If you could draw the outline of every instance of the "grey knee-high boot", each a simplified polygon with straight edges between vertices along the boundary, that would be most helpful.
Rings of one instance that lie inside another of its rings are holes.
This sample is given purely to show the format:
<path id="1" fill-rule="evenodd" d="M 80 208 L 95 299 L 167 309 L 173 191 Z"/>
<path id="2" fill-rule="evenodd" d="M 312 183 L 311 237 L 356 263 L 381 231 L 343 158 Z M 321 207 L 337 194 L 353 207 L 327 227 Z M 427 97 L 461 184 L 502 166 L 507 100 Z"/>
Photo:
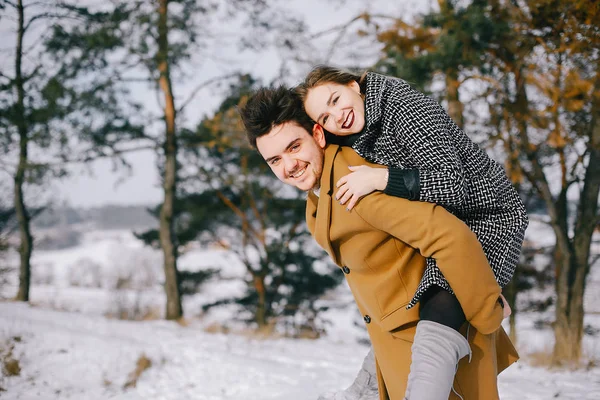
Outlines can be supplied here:
<path id="1" fill-rule="evenodd" d="M 470 353 L 470 347 L 467 340 L 456 330 L 436 322 L 423 320 L 418 323 L 412 347 L 412 358 L 405 396 L 405 400 L 447 400 L 451 391 L 458 360 Z"/>
<path id="2" fill-rule="evenodd" d="M 326 394 L 319 396 L 318 400 L 379 400 L 376 368 L 373 350 L 372 348 L 363 361 L 362 367 L 351 386 L 344 390 L 339 392 Z"/>

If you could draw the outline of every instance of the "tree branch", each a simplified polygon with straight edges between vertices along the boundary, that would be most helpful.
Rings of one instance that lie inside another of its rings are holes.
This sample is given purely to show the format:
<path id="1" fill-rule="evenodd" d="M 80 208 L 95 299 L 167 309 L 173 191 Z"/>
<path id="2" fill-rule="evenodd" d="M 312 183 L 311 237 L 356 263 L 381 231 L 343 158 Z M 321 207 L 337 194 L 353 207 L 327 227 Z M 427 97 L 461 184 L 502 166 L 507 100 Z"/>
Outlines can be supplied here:
<path id="1" fill-rule="evenodd" d="M 228 198 L 219 190 L 216 190 L 216 193 L 220 200 L 228 207 L 241 219 L 243 224 L 245 224 L 250 232 L 258 237 L 261 237 L 255 230 L 249 222 L 246 216 L 242 210 L 238 207 Z"/>
<path id="2" fill-rule="evenodd" d="M 318 32 L 308 37 L 309 40 L 316 39 L 318 38 L 337 31 L 341 29 L 341 30 L 345 30 L 346 29 L 352 24 L 360 19 L 361 19 L 367 14 L 365 13 L 361 13 L 361 14 L 357 16 L 352 18 L 348 21 L 344 23 L 329 28 L 323 31 Z"/>
<path id="3" fill-rule="evenodd" d="M 155 81 L 155 80 L 148 78 L 119 78 L 118 82 L 133 83 L 150 83 Z"/>
<path id="4" fill-rule="evenodd" d="M 193 90 L 191 95 L 183 103 L 177 111 L 177 115 L 184 110 L 187 105 L 192 101 L 199 91 L 208 86 L 216 82 L 231 78 L 239 75 L 239 73 L 232 73 L 229 74 L 213 78 L 210 79 L 201 83 Z"/>
<path id="5" fill-rule="evenodd" d="M 65 18 L 68 16 L 66 15 L 61 15 L 56 13 L 50 12 L 45 12 L 47 13 L 38 14 L 32 17 L 25 25 L 22 32 L 26 32 L 34 22 L 41 19 L 61 18 Z"/>
<path id="6" fill-rule="evenodd" d="M 42 67 L 42 65 L 40 64 L 38 64 L 31 73 L 25 76 L 24 75 L 23 81 L 24 83 L 29 81 L 31 79 L 36 76 L 39 71 Z"/>
<path id="7" fill-rule="evenodd" d="M 309 40 L 315 39 L 340 30 L 345 31 L 349 26 L 358 21 L 362 19 L 367 23 L 372 19 L 376 18 L 380 19 L 384 19 L 397 21 L 399 19 L 390 15 L 376 14 L 371 14 L 364 12 L 343 23 L 335 26 L 309 36 Z"/>
<path id="8" fill-rule="evenodd" d="M 0 71 L 0 77 L 5 78 L 8 80 L 12 83 L 14 80 L 14 78 L 12 78 L 7 75 L 6 75 Z"/>
<path id="9" fill-rule="evenodd" d="M 569 172 L 569 176 L 573 177 L 574 178 L 570 181 L 574 181 L 576 182 L 580 180 L 576 177 L 576 170 L 578 166 L 583 164 L 585 156 L 589 153 L 589 149 L 585 148 L 587 149 L 581 155 L 577 153 L 577 149 L 573 148 L 574 152 L 577 154 L 577 158 L 573 164 L 572 167 Z"/>
<path id="10" fill-rule="evenodd" d="M 526 155 L 531 164 L 532 170 L 531 172 L 527 171 L 523 168 L 522 170 L 532 185 L 534 185 L 542 198 L 546 203 L 551 219 L 558 224 L 558 213 L 555 207 L 553 197 L 547 180 L 536 154 L 537 152 L 529 141 L 529 138 L 527 132 L 520 132 L 519 136 L 521 140 L 521 149 Z"/>
<path id="11" fill-rule="evenodd" d="M 24 5 L 24 9 L 31 8 L 29 7 L 34 7 L 40 5 L 48 6 L 47 2 L 41 1 L 32 1 L 34 2 L 27 3 L 29 4 Z"/>
<path id="12" fill-rule="evenodd" d="M 460 81 L 461 85 L 469 80 L 473 79 L 482 81 L 486 82 L 490 84 L 499 91 L 499 94 L 504 94 L 504 90 L 500 82 L 496 79 L 490 76 L 486 76 L 475 74 L 476 75 L 471 75 L 466 77 Z"/>
<path id="13" fill-rule="evenodd" d="M 597 262 L 598 262 L 599 259 L 600 261 L 600 255 L 596 255 L 596 257 L 593 257 L 591 261 L 590 262 L 590 268 Z"/>

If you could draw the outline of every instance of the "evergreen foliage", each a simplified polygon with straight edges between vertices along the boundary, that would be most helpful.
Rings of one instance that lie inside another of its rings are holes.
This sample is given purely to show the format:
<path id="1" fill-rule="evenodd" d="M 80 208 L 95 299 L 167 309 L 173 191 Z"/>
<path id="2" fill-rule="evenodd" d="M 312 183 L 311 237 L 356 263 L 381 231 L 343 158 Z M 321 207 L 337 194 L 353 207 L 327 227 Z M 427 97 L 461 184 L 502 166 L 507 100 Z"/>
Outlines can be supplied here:
<path id="1" fill-rule="evenodd" d="M 321 309 L 316 304 L 317 299 L 327 290 L 337 285 L 343 276 L 333 269 L 317 268 L 324 254 L 316 248 L 304 224 L 305 194 L 286 186 L 277 180 L 260 155 L 248 145 L 236 108 L 256 86 L 255 80 L 248 76 L 240 76 L 239 82 L 231 86 L 230 92 L 214 115 L 203 120 L 195 131 L 186 132 L 180 136 L 186 162 L 180 177 L 181 187 L 177 202 L 176 237 L 180 247 L 193 240 L 199 240 L 206 245 L 217 245 L 234 253 L 247 270 L 247 291 L 242 297 L 229 299 L 209 306 L 233 302 L 240 304 L 247 313 L 242 317 L 264 326 L 281 317 L 291 316 L 310 326 Z M 149 231 L 139 236 L 148 242 L 155 240 L 156 231 Z"/>

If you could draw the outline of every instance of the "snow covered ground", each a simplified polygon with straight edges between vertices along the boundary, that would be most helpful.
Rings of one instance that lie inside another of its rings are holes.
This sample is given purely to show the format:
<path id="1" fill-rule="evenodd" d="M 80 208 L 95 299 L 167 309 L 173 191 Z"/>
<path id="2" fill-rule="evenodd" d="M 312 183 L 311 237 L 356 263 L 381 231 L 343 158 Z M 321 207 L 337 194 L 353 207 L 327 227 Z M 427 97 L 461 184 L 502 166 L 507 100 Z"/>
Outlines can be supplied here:
<path id="1" fill-rule="evenodd" d="M 329 338 L 316 340 L 284 339 L 261 339 L 240 335 L 208 334 L 195 324 L 184 327 L 174 323 L 159 321 L 134 322 L 113 320 L 78 313 L 57 311 L 13 303 L 0 303 L 0 335 L 3 341 L 12 341 L 15 345 L 13 353 L 20 360 L 21 376 L 1 379 L 0 384 L 6 391 L 0 397 L 7 399 L 195 399 L 207 400 L 228 399 L 282 399 L 293 400 L 316 399 L 319 394 L 348 385 L 358 370 L 367 351 L 366 347 Z M 520 362 L 501 375 L 499 380 L 501 399 L 600 399 L 600 369 L 572 371 L 549 371 Z M 142 354 L 151 360 L 152 366 L 142 374 L 135 388 L 122 389 Z"/>
<path id="2" fill-rule="evenodd" d="M 335 294 L 349 303 L 347 307 L 328 311 L 327 317 L 332 323 L 326 335 L 317 340 L 263 337 L 248 332 L 235 334 L 207 333 L 207 327 L 228 322 L 232 315 L 231 310 L 224 308 L 208 314 L 199 313 L 200 305 L 243 289 L 241 267 L 222 253 L 213 250 L 193 249 L 181 260 L 184 268 L 220 267 L 229 279 L 217 284 L 205 285 L 203 294 L 187 299 L 184 304 L 187 317 L 185 325 L 158 319 L 134 322 L 107 318 L 123 308 L 138 307 L 138 312 L 147 318 L 162 314 L 164 298 L 155 278 L 160 276 L 159 254 L 144 247 L 128 232 L 90 232 L 79 247 L 65 250 L 37 252 L 33 260 L 34 267 L 31 305 L 0 301 L 0 357 L 12 349 L 12 357 L 19 360 L 20 375 L 0 377 L 0 398 L 5 399 L 241 399 L 315 400 L 322 393 L 342 389 L 351 383 L 369 349 L 356 341 L 364 334 L 353 323 L 356 316 L 346 288 L 342 286 Z M 507 400 L 600 399 L 600 342 L 598 334 L 584 336 L 584 353 L 590 367 L 574 371 L 551 370 L 531 365 L 538 358 L 535 354 L 551 351 L 553 337 L 549 328 L 536 329 L 536 320 L 551 319 L 551 314 L 521 313 L 518 319 L 519 350 L 524 359 L 503 373 L 499 379 L 501 398 Z M 596 301 L 600 278 L 596 267 L 588 284 L 586 324 L 594 330 L 600 328 L 600 310 Z M 138 378 L 135 387 L 125 387 L 142 356 L 151 364 Z M 117 293 L 114 289 L 115 282 L 127 278 L 131 288 Z M 3 295 L 14 294 L 15 286 L 4 287 Z"/>

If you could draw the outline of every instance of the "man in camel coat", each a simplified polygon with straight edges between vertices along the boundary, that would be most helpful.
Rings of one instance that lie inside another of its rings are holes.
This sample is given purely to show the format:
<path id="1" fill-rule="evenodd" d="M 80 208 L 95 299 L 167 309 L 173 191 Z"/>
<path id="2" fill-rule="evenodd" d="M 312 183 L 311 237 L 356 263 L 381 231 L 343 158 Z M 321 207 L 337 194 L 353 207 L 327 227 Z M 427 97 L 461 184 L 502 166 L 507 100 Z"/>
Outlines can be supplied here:
<path id="1" fill-rule="evenodd" d="M 376 192 L 366 196 L 350 212 L 333 197 L 336 181 L 349 172 L 348 167 L 362 165 L 376 166 L 363 160 L 352 148 L 326 144 L 324 131 L 305 117 L 301 106 L 292 92 L 280 88 L 259 90 L 241 111 L 250 142 L 260 153 L 280 180 L 308 192 L 306 215 L 308 227 L 317 242 L 331 257 L 345 275 L 369 334 L 375 354 L 380 400 L 400 400 L 404 398 L 411 361 L 411 347 L 419 317 L 419 306 L 406 309 L 425 271 L 425 257 L 434 258 L 458 299 L 468 322 L 461 331 L 468 341 L 470 354 L 459 361 L 450 399 L 498 400 L 497 375 L 516 360 L 518 355 L 500 324 L 503 317 L 503 310 L 498 300 L 501 292 L 478 240 L 465 224 L 442 207 L 429 203 L 410 201 Z"/>

